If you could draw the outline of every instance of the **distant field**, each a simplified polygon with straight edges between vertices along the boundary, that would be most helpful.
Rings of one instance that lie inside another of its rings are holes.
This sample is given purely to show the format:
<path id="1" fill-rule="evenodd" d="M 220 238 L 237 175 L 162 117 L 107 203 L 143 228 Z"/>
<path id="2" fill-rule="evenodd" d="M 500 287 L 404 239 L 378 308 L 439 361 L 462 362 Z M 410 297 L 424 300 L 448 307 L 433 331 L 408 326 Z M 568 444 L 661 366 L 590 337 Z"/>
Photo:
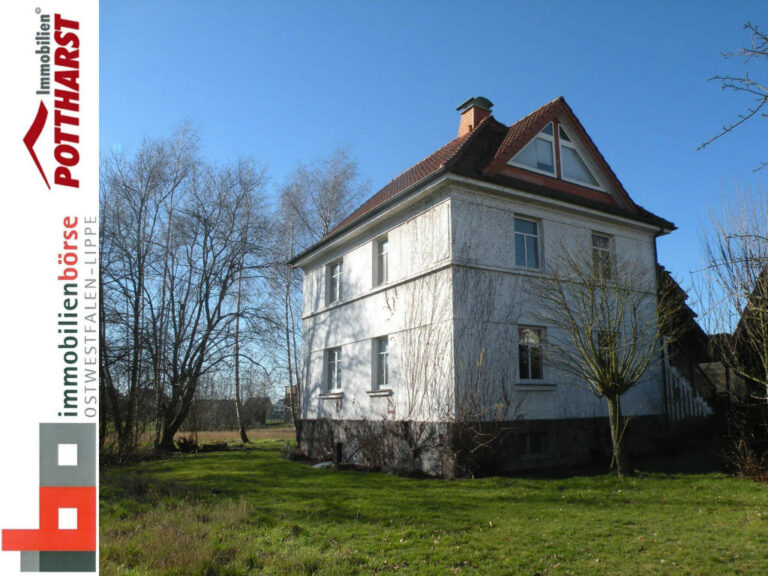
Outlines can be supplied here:
<path id="1" fill-rule="evenodd" d="M 278 440 L 287 442 L 295 439 L 295 433 L 292 426 L 284 425 L 270 425 L 265 427 L 255 428 L 246 431 L 249 441 L 266 440 Z M 229 431 L 202 431 L 196 433 L 197 437 L 199 443 L 203 444 L 227 442 L 230 443 L 240 443 L 239 430 L 231 430 Z M 191 433 L 185 432 L 177 435 L 177 437 L 184 436 L 195 436 Z"/>
<path id="2" fill-rule="evenodd" d="M 316 470 L 305 464 L 282 459 L 280 453 L 286 442 L 260 439 L 247 451 L 184 455 L 130 467 L 106 469 L 101 476 L 101 573 L 105 575 L 158 576 L 242 576 L 254 574 L 368 574 L 585 575 L 695 575 L 766 574 L 768 563 L 768 486 L 719 474 L 676 474 L 646 473 L 621 481 L 607 474 L 562 478 L 494 478 L 454 481 L 403 478 L 379 473 Z"/>

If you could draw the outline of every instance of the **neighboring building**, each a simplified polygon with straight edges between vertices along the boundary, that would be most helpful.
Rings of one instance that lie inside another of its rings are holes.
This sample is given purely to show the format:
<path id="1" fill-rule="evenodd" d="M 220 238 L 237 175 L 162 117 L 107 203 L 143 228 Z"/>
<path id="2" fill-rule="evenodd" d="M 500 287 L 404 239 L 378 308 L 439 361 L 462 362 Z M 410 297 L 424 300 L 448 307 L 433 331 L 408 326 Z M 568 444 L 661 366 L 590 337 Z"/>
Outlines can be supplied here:
<path id="1" fill-rule="evenodd" d="M 502 438 L 492 465 L 506 470 L 582 462 L 607 448 L 606 403 L 573 383 L 574 377 L 549 364 L 541 350 L 549 328 L 538 319 L 534 280 L 547 272 L 559 247 L 582 251 L 598 265 L 608 266 L 618 254 L 646 272 L 644 290 L 655 298 L 657 287 L 655 238 L 673 231 L 674 225 L 634 203 L 562 96 L 508 127 L 491 116 L 491 103 L 485 98 L 472 98 L 462 105 L 458 137 L 392 180 L 321 240 L 291 262 L 304 271 L 303 330 L 302 448 L 313 458 L 332 457 L 361 464 L 419 469 L 429 473 L 450 475 L 456 472 L 461 434 L 456 425 L 468 421 L 489 423 L 484 433 Z M 635 434 L 659 433 L 666 400 L 661 361 L 624 398 L 624 413 L 633 416 Z"/>

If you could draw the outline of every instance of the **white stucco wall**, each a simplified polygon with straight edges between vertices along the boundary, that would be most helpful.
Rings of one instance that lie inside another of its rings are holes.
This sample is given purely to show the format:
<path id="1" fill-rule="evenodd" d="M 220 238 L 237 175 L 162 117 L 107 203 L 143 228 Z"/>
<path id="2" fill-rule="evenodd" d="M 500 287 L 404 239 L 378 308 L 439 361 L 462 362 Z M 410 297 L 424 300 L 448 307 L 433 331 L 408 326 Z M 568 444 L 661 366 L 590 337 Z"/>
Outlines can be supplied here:
<path id="1" fill-rule="evenodd" d="M 505 382 L 513 397 L 506 399 L 506 417 L 533 419 L 594 417 L 606 415 L 605 404 L 577 385 L 573 377 L 545 364 L 543 386 L 518 383 L 517 325 L 541 326 L 536 310 L 535 278 L 555 262 L 559 245 L 591 253 L 591 233 L 598 232 L 612 237 L 614 251 L 646 271 L 647 290 L 653 292 L 655 284 L 654 231 L 651 227 L 535 199 L 484 194 L 453 184 L 422 200 L 380 217 L 316 253 L 304 263 L 303 356 L 305 360 L 303 402 L 304 418 L 445 420 L 455 415 L 457 399 L 465 398 L 480 373 L 496 382 Z M 514 216 L 518 215 L 538 222 L 541 271 L 516 268 L 514 256 Z M 660 368 L 652 367 L 643 382 L 625 396 L 624 412 L 634 415 L 662 413 Z M 373 339 L 389 335 L 390 395 L 370 395 L 374 383 L 372 353 Z M 343 370 L 341 394 L 327 394 L 326 350 L 341 347 Z M 389 242 L 389 279 L 384 286 L 374 286 L 374 243 L 385 234 Z M 327 304 L 327 265 L 343 259 L 343 297 L 340 303 Z"/>
<path id="2" fill-rule="evenodd" d="M 486 366 L 483 377 L 496 383 L 506 382 L 507 417 L 533 419 L 572 418 L 607 416 L 605 401 L 594 396 L 583 382 L 558 367 L 553 359 L 545 359 L 543 380 L 536 384 L 519 382 L 517 325 L 542 327 L 550 338 L 563 337 L 555 328 L 542 321 L 536 283 L 542 274 L 556 265 L 560 250 L 565 249 L 591 258 L 593 232 L 611 236 L 616 258 L 632 263 L 634 273 L 640 273 L 639 289 L 648 291 L 649 313 L 654 315 L 655 272 L 654 229 L 598 215 L 577 214 L 565 207 L 554 207 L 513 199 L 495 197 L 456 190 L 452 195 L 453 252 L 452 261 L 456 267 L 454 286 L 454 317 L 458 396 L 474 394 L 466 389 L 477 389 L 477 375 L 463 375 L 458 364 L 469 365 L 483 352 Z M 655 362 L 639 384 L 623 397 L 625 414 L 637 415 L 660 414 L 663 410 L 661 367 Z M 514 217 L 536 221 L 539 226 L 540 270 L 515 267 L 514 250 Z"/>

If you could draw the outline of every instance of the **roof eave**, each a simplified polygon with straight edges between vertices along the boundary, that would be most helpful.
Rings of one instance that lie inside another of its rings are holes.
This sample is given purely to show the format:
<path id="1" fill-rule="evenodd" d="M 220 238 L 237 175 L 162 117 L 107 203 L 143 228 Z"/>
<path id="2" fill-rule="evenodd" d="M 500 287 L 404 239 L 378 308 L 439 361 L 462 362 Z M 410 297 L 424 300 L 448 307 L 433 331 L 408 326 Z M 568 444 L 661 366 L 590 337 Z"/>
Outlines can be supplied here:
<path id="1" fill-rule="evenodd" d="M 414 194 L 420 189 L 426 186 L 444 174 L 448 171 L 448 166 L 442 166 L 439 169 L 378 205 L 341 227 L 334 230 L 326 236 L 288 261 L 288 265 L 295 268 L 301 266 L 300 261 L 304 260 L 313 253 L 319 250 L 349 232 L 350 230 L 359 226 L 392 207 L 393 205 Z"/>

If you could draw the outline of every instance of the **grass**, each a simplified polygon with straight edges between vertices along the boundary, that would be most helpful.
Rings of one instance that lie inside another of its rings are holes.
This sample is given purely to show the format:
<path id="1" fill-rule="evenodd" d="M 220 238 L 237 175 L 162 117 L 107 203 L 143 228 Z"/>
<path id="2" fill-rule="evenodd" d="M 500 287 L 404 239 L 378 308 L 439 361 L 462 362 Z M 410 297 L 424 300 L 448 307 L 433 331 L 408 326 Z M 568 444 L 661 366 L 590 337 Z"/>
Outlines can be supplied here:
<path id="1" fill-rule="evenodd" d="M 764 574 L 768 541 L 768 490 L 766 485 L 716 474 L 641 473 L 622 482 L 607 474 L 559 478 L 495 478 L 455 481 L 404 478 L 378 473 L 315 470 L 308 465 L 280 458 L 283 441 L 258 440 L 250 450 L 178 456 L 170 459 L 105 470 L 101 477 L 101 569 L 103 575 L 180 575 L 231 576 L 251 574 L 570 574 Z"/>

